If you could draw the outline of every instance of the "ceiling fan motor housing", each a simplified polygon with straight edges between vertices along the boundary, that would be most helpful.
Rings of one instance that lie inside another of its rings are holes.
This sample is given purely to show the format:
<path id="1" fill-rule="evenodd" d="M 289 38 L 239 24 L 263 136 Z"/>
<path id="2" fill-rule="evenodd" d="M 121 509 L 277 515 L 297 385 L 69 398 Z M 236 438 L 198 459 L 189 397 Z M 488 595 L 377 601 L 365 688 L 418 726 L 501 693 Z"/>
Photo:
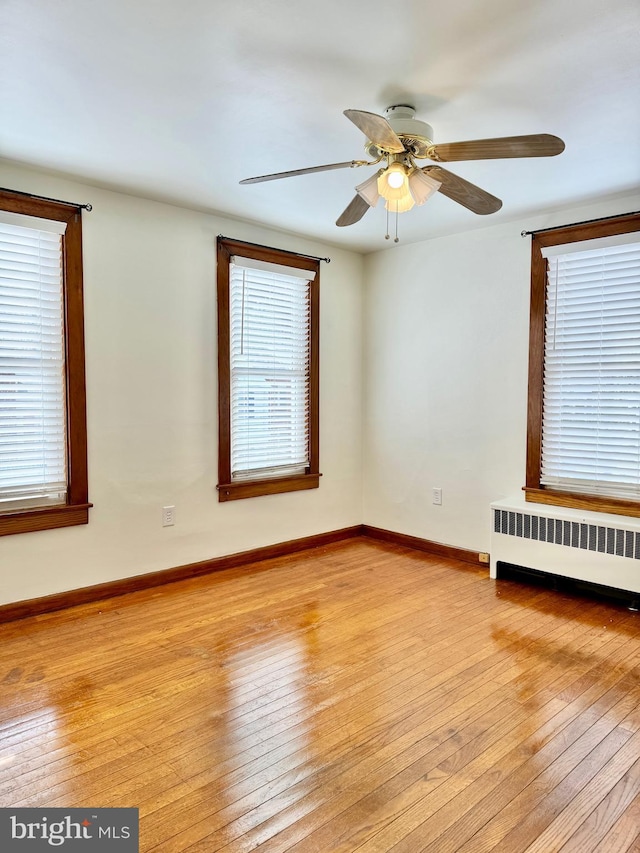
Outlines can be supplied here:
<path id="1" fill-rule="evenodd" d="M 426 158 L 428 149 L 433 145 L 433 129 L 429 124 L 414 118 L 416 111 L 413 106 L 401 104 L 388 107 L 385 111 L 385 117 L 394 131 L 401 140 L 409 153 L 418 158 Z M 370 157 L 376 158 L 385 153 L 376 145 L 368 140 L 365 148 Z"/>

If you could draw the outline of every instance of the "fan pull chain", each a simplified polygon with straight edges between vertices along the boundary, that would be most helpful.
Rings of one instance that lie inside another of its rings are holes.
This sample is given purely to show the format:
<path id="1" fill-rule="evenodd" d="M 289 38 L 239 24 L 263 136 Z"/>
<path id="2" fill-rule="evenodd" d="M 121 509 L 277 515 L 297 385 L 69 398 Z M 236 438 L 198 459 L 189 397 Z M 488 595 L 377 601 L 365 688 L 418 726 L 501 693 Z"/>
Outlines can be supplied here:
<path id="1" fill-rule="evenodd" d="M 398 209 L 399 204 L 400 203 L 396 202 L 395 221 L 395 233 L 394 242 L 397 243 L 399 242 L 398 229 L 398 218 L 399 214 Z M 386 213 L 386 230 L 385 239 L 388 240 L 390 239 L 389 228 L 389 209 L 387 205 L 385 205 Z"/>

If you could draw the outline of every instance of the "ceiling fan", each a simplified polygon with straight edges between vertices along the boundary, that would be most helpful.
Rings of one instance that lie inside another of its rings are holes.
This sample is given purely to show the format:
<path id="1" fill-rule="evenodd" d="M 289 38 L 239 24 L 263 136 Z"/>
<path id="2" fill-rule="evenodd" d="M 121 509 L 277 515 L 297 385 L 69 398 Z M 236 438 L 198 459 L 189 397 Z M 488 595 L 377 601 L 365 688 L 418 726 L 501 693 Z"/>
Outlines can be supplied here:
<path id="1" fill-rule="evenodd" d="M 475 185 L 438 165 L 419 166 L 415 160 L 428 159 L 438 163 L 471 160 L 554 156 L 562 152 L 566 146 L 560 138 L 547 134 L 538 134 L 437 144 L 433 143 L 433 131 L 430 125 L 415 118 L 415 107 L 402 104 L 386 108 L 385 117 L 370 112 L 350 109 L 343 112 L 366 136 L 365 150 L 372 160 L 354 160 L 265 175 L 241 180 L 240 184 L 250 184 L 317 172 L 353 167 L 383 165 L 375 174 L 356 188 L 356 195 L 336 221 L 336 226 L 346 226 L 359 222 L 370 207 L 375 207 L 380 197 L 384 198 L 386 209 L 397 214 L 409 210 L 416 204 L 423 204 L 436 190 L 477 214 L 483 215 L 497 212 L 502 206 L 501 200 Z"/>

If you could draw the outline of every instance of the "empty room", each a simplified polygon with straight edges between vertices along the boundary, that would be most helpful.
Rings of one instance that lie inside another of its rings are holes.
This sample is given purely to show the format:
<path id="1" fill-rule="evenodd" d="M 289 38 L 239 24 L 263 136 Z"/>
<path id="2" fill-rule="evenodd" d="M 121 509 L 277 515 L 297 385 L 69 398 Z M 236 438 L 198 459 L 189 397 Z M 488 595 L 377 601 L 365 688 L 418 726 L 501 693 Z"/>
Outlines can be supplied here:
<path id="1" fill-rule="evenodd" d="M 154 853 L 619 853 L 640 850 L 640 9 L 635 0 L 436 3 L 288 2 L 5 0 L 0 15 L 0 850 L 70 849 Z"/>

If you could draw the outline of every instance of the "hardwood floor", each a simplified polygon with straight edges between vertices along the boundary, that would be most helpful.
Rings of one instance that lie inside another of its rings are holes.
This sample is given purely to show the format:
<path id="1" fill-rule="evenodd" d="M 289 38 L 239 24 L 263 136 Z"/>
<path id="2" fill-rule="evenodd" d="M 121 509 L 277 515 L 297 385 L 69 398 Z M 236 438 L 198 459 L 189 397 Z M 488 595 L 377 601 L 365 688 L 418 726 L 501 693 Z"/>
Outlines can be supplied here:
<path id="1" fill-rule="evenodd" d="M 640 617 L 622 608 L 503 581 L 491 582 L 483 569 L 368 539 L 355 540 L 0 626 L 0 806 L 136 806 L 140 808 L 141 852 L 241 853 L 258 848 L 261 853 L 384 853 L 490 853 L 615 853 L 640 849 Z"/>

